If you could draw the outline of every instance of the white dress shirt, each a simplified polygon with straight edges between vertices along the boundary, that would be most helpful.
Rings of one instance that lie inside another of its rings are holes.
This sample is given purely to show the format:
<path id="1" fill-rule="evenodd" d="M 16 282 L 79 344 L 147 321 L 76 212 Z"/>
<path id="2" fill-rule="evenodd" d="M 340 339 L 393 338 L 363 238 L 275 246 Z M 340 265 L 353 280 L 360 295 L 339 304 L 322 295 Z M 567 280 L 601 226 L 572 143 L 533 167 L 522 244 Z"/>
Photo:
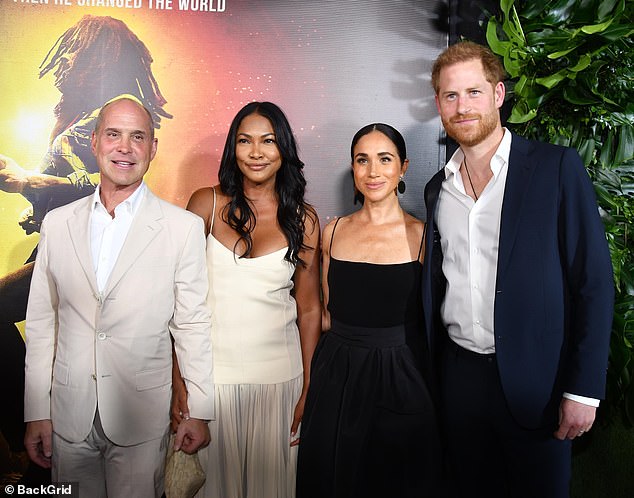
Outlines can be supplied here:
<path id="1" fill-rule="evenodd" d="M 93 195 L 93 207 L 91 215 L 91 232 L 90 237 L 93 266 L 95 271 L 99 293 L 103 291 L 120 253 L 135 215 L 147 190 L 147 185 L 143 181 L 138 188 L 124 201 L 117 206 L 114 211 L 114 218 L 110 215 L 100 199 L 100 186 L 97 187 Z"/>
<path id="2" fill-rule="evenodd" d="M 494 332 L 494 309 L 501 213 L 510 151 L 511 133 L 506 129 L 504 136 L 490 163 L 493 177 L 488 183 L 476 202 L 467 194 L 459 170 L 464 157 L 462 150 L 458 149 L 445 167 L 445 178 L 439 195 L 436 221 L 441 237 L 443 260 L 442 269 L 448 283 L 445 299 L 441 309 L 443 321 L 452 340 L 464 348 L 479 353 L 495 353 Z"/>
<path id="3" fill-rule="evenodd" d="M 440 190 L 435 221 L 441 236 L 443 259 L 442 269 L 447 281 L 446 295 L 441 308 L 441 315 L 449 336 L 455 343 L 468 350 L 482 354 L 495 353 L 494 326 L 494 313 L 501 216 L 512 137 L 511 133 L 505 128 L 503 138 L 489 163 L 493 176 L 479 196 L 477 202 L 468 195 L 459 172 L 464 155 L 460 148 L 455 152 L 445 167 L 445 179 Z M 593 406 L 598 406 L 598 400 L 565 393 L 564 397 Z"/>

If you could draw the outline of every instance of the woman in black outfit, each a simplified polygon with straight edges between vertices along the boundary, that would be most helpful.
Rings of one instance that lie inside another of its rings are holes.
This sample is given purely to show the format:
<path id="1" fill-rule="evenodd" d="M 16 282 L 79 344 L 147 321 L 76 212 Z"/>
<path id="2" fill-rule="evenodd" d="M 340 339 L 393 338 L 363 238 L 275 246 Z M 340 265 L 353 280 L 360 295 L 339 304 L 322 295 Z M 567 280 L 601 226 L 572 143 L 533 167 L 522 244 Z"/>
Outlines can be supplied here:
<path id="1" fill-rule="evenodd" d="M 364 199 L 362 208 L 353 214 L 334 220 L 323 231 L 323 292 L 324 298 L 323 335 L 313 360 L 310 385 L 302 423 L 298 470 L 298 498 L 436 497 L 441 462 L 434 409 L 417 358 L 425 359 L 420 288 L 423 253 L 424 223 L 405 212 L 400 206 L 397 193 L 403 189 L 403 178 L 408 166 L 403 136 L 391 126 L 379 123 L 366 126 L 356 133 L 351 148 L 355 187 Z"/>

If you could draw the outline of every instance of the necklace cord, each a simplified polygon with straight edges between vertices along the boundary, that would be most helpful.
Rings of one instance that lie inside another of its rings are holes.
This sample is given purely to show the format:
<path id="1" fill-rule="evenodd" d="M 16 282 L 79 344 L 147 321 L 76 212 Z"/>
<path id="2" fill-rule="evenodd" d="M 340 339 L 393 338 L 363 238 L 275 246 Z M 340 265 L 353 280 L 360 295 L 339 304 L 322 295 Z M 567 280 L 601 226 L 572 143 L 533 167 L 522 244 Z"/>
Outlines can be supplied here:
<path id="1" fill-rule="evenodd" d="M 463 160 L 468 179 L 474 195 L 476 202 L 479 198 L 479 197 L 476 192 L 472 181 L 467 163 L 466 156 L 464 156 Z"/>

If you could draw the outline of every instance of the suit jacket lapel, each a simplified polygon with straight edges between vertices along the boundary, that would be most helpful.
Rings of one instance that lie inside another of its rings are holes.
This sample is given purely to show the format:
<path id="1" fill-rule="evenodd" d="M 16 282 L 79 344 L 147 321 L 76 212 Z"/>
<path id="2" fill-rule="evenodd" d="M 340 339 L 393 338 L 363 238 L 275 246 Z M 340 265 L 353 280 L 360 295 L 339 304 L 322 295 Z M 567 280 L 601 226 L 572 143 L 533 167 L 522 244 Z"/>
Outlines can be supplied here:
<path id="1" fill-rule="evenodd" d="M 135 216 L 123 246 L 104 290 L 104 297 L 108 295 L 116 286 L 121 279 L 142 254 L 145 249 L 158 234 L 163 227 L 159 221 L 163 216 L 157 197 L 148 190 Z"/>
<path id="2" fill-rule="evenodd" d="M 445 169 L 443 168 L 433 176 L 429 183 L 428 192 L 428 196 L 425 200 L 426 207 L 429 211 L 427 212 L 427 222 L 433 222 L 433 215 L 434 213 L 430 211 L 435 211 L 436 204 L 438 199 L 442 184 L 445 179 Z"/>
<path id="3" fill-rule="evenodd" d="M 434 304 L 439 297 L 433 294 L 437 292 L 435 277 L 441 275 L 442 255 L 440 248 L 438 230 L 435 224 L 434 218 L 437 207 L 437 203 L 442 184 L 445 178 L 445 172 L 443 168 L 434 175 L 426 187 L 425 192 L 425 202 L 427 213 L 425 248 L 425 254 L 423 268 L 422 290 L 423 304 L 425 311 L 425 317 L 428 345 L 430 352 L 435 347 L 433 318 L 435 315 L 436 309 Z"/>
<path id="4" fill-rule="evenodd" d="M 529 155 L 532 151 L 533 147 L 529 141 L 513 133 L 501 217 L 500 236 L 498 258 L 498 276 L 504 272 L 510 257 L 519 227 L 520 214 L 534 169 L 534 162 L 529 159 Z"/>
<path id="5" fill-rule="evenodd" d="M 67 220 L 67 225 L 70 239 L 78 261 L 91 287 L 94 294 L 98 294 L 98 289 L 95 272 L 93 265 L 90 243 L 90 220 L 92 209 L 92 202 L 93 196 L 91 195 L 80 202 L 75 210 L 74 215 Z"/>

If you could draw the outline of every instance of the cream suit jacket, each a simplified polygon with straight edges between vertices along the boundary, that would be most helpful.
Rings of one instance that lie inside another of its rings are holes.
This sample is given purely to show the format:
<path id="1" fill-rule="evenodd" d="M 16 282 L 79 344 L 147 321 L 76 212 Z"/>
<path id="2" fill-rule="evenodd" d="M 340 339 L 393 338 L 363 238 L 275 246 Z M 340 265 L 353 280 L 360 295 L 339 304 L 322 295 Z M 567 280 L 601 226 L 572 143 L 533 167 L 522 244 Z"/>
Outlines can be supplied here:
<path id="1" fill-rule="evenodd" d="M 203 223 L 199 217 L 159 199 L 147 190 L 104 290 L 98 291 L 90 246 L 91 196 L 51 211 L 44 220 L 30 291 L 26 321 L 26 351 L 25 421 L 51 419 L 54 431 L 66 440 L 77 442 L 84 440 L 91 429 L 97 405 L 105 434 L 115 445 L 132 445 L 164 436 L 169 423 L 172 357 L 171 333 L 182 373 L 188 388 L 191 417 L 210 420 L 214 415 L 210 334 L 210 314 L 206 302 L 208 288 Z"/>

